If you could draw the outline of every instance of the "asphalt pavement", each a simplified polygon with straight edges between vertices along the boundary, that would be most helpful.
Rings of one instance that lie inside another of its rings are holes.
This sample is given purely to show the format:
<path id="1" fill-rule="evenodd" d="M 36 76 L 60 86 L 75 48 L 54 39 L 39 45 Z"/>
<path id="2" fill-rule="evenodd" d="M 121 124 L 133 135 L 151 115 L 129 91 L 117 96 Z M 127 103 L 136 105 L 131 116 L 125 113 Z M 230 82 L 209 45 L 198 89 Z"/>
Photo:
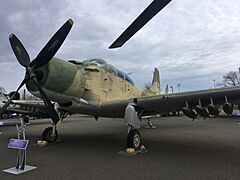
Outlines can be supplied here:
<path id="1" fill-rule="evenodd" d="M 1 133 L 0 138 L 0 180 L 11 179 L 47 179 L 110 179 L 178 179 L 198 179 L 202 180 L 213 179 L 240 179 L 240 126 L 238 117 L 231 117 L 209 118 L 205 120 L 199 119 L 193 122 L 188 118 L 184 116 L 180 117 L 164 117 L 152 120 L 157 129 L 148 129 L 142 128 L 141 133 L 144 144 L 149 152 L 145 154 L 138 154 L 134 157 L 118 155 L 118 152 L 126 148 L 126 127 L 121 119 L 109 119 L 101 118 L 97 121 L 90 117 L 82 117 L 76 116 L 65 119 L 59 130 L 59 138 L 60 142 L 42 147 L 36 146 L 36 142 L 41 136 L 42 131 L 50 125 L 50 120 L 34 120 L 27 127 L 27 138 L 30 142 L 27 151 L 27 164 L 38 168 L 31 171 L 17 176 L 2 172 L 2 170 L 15 166 L 17 150 L 7 149 L 8 139 L 16 137 L 16 129 L 14 124 L 19 121 L 13 120 L 4 120 L 5 126 L 0 128 Z M 145 121 L 141 123 L 143 128 L 147 123 Z"/>

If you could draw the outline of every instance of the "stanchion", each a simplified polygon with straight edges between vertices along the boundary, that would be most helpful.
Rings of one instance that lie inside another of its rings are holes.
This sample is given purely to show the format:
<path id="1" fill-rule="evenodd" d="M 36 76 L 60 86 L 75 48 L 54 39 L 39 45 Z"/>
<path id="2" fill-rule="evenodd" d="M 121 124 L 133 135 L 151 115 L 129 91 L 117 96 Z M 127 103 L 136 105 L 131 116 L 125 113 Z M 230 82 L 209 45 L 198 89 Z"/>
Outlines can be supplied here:
<path id="1" fill-rule="evenodd" d="M 28 144 L 29 140 L 26 140 L 26 135 L 25 133 L 26 129 L 26 125 L 21 117 L 20 120 L 21 124 L 20 125 L 16 125 L 18 139 L 11 138 L 8 144 L 8 148 L 15 149 L 19 150 L 18 151 L 17 154 L 17 158 L 16 165 L 13 167 L 2 171 L 9 173 L 14 174 L 16 175 L 19 174 L 35 169 L 36 167 L 26 165 L 27 156 L 26 155 L 26 151 Z"/>

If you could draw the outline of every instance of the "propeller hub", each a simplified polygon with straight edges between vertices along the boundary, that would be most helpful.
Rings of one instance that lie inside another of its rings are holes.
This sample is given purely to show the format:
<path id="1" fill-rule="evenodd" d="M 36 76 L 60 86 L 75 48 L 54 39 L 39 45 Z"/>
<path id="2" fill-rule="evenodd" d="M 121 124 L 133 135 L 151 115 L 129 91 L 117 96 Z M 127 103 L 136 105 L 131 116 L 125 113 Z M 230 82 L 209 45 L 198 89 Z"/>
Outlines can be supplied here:
<path id="1" fill-rule="evenodd" d="M 33 77 L 37 77 L 36 74 L 36 73 L 35 69 L 29 66 L 27 67 L 26 68 L 25 79 L 28 81 L 33 79 Z"/>

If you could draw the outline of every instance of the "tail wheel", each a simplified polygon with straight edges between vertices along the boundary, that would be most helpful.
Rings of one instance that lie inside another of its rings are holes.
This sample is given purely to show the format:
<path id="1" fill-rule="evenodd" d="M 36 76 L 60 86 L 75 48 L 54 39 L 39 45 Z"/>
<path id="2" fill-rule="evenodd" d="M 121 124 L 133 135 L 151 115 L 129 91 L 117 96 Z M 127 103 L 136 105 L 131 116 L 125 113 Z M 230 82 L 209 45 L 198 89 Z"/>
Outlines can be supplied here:
<path id="1" fill-rule="evenodd" d="M 140 148 L 142 144 L 141 140 L 142 142 L 142 140 L 141 136 L 138 130 L 132 130 L 128 133 L 127 140 L 127 147 L 129 148 L 140 149 Z"/>
<path id="2" fill-rule="evenodd" d="M 49 127 L 45 129 L 42 134 L 42 139 L 43 141 L 47 141 L 49 143 L 55 142 L 57 140 L 58 134 L 57 130 L 55 130 L 54 136 L 53 133 L 53 127 Z"/>

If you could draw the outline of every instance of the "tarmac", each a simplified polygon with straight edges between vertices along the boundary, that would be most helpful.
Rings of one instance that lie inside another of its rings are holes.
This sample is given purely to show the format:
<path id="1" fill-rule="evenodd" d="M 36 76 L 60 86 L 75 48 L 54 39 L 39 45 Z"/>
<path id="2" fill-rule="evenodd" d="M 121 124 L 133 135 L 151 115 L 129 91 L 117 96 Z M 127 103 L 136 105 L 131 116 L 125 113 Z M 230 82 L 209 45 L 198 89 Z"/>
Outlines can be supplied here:
<path id="1" fill-rule="evenodd" d="M 0 137 L 0 180 L 17 179 L 40 179 L 44 180 L 53 179 L 63 180 L 72 179 L 139 179 L 159 179 L 163 180 L 168 179 L 189 179 L 193 180 L 197 179 L 204 180 L 212 179 L 216 180 L 227 179 L 235 180 L 240 179 L 240 127 L 239 123 L 240 117 L 234 117 L 228 116 L 216 118 L 198 119 L 194 121 L 184 116 L 178 117 L 165 117 L 157 118 L 152 121 L 157 129 L 149 129 L 141 128 L 141 134 L 148 153 L 144 154 L 138 154 L 132 157 L 118 155 L 118 152 L 126 148 L 126 136 L 127 130 L 122 119 L 111 119 L 101 118 L 97 121 L 90 117 L 84 117 L 76 116 L 65 119 L 58 131 L 60 142 L 41 147 L 36 146 L 36 141 L 40 139 L 42 131 L 50 125 L 50 120 L 32 120 L 30 125 L 27 126 L 27 138 L 30 142 L 27 151 L 27 165 L 35 166 L 38 168 L 20 175 L 14 175 L 8 174 L 2 171 L 15 165 L 17 151 L 13 149 L 8 149 L 7 145 L 10 138 L 16 138 L 16 120 L 4 120 L 5 126 L 0 127 L 1 134 Z M 141 124 L 143 128 L 147 123 L 144 121 Z"/>

